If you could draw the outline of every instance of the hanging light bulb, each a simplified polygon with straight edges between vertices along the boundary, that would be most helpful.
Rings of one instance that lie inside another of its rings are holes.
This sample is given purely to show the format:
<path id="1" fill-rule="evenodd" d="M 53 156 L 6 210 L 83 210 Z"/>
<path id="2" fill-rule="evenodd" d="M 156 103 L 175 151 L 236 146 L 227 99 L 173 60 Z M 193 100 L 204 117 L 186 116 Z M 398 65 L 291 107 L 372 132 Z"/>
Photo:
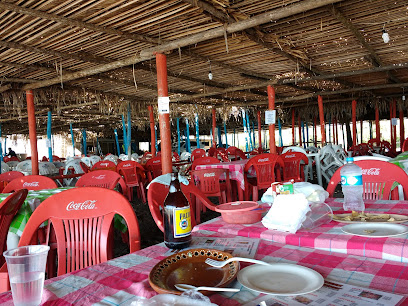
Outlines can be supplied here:
<path id="1" fill-rule="evenodd" d="M 388 43 L 390 39 L 389 35 L 386 29 L 385 28 L 385 24 L 384 24 L 382 32 L 382 38 L 384 42 L 384 43 Z"/>
<path id="2" fill-rule="evenodd" d="M 209 59 L 208 63 L 209 61 L 209 71 L 208 76 L 209 80 L 212 80 L 213 79 L 213 75 L 211 71 L 211 63 Z"/>

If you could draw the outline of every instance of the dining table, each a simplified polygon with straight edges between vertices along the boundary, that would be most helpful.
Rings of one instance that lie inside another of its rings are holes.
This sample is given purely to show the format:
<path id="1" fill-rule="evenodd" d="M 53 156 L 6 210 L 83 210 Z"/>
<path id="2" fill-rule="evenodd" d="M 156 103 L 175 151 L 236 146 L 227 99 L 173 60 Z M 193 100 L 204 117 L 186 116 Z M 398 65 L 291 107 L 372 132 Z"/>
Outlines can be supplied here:
<path id="1" fill-rule="evenodd" d="M 407 233 L 396 236 L 379 238 L 375 237 L 366 237 L 348 234 L 341 229 L 347 224 L 335 221 L 320 226 L 311 230 L 300 229 L 294 233 L 285 232 L 266 228 L 261 222 L 250 224 L 234 224 L 225 222 L 220 216 L 205 222 L 197 225 L 193 230 L 205 230 L 245 237 L 263 239 L 273 242 L 296 246 L 306 247 L 318 250 L 323 250 L 338 254 L 358 255 L 370 258 L 383 259 L 399 262 L 408 262 L 408 235 Z M 408 215 L 408 201 L 392 200 L 364 200 L 366 209 L 365 211 L 370 213 L 382 213 Z M 346 213 L 343 209 L 343 198 L 329 198 L 325 201 L 331 208 L 334 213 Z M 263 206 L 269 208 L 268 204 L 264 203 Z"/>
<path id="2" fill-rule="evenodd" d="M 329 289 L 332 295 L 341 285 L 349 285 L 354 293 L 359 290 L 360 294 L 356 297 L 361 301 L 372 301 L 373 296 L 377 305 L 388 305 L 382 298 L 378 291 L 392 293 L 399 297 L 398 305 L 408 305 L 407 301 L 408 283 L 405 271 L 408 271 L 408 263 L 374 259 L 352 255 L 335 253 L 303 247 L 273 242 L 261 239 L 254 257 L 267 263 L 274 264 L 288 264 L 310 268 L 322 275 L 324 279 L 324 286 L 315 292 L 299 296 L 275 297 L 263 294 L 243 286 L 236 279 L 228 287 L 239 288 L 240 292 L 215 292 L 209 296 L 210 301 L 218 305 L 259 305 L 260 301 L 277 299 L 275 305 L 290 305 L 296 301 L 309 301 L 307 305 L 318 305 L 319 294 Z M 157 295 L 149 283 L 149 273 L 157 263 L 166 258 L 166 254 L 169 250 L 162 242 L 130 254 L 102 263 L 46 280 L 44 287 L 41 305 L 130 305 L 142 299 L 149 299 Z M 232 235 L 208 231 L 195 231 L 193 235 L 193 241 L 199 237 L 217 237 L 232 238 Z M 11 292 L 0 293 L 0 304 L 5 305 L 13 305 Z M 251 264 L 240 262 L 241 270 Z M 357 303 L 348 305 L 358 305 L 358 301 L 353 301 Z"/>

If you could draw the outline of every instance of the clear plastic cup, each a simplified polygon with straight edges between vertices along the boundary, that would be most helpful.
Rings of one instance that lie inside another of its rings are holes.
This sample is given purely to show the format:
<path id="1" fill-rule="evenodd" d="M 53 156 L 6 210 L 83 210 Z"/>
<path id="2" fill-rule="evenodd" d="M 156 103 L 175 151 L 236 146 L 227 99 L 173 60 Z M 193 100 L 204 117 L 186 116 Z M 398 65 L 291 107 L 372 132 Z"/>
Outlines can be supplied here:
<path id="1" fill-rule="evenodd" d="M 15 306 L 24 305 L 40 305 L 42 296 L 45 274 L 45 269 L 49 247 L 50 246 L 38 245 L 30 245 L 5 251 L 3 254 L 6 260 L 12 293 L 13 301 Z"/>
<path id="2" fill-rule="evenodd" d="M 302 224 L 302 228 L 309 230 L 313 229 L 320 226 L 324 224 L 326 224 L 332 221 L 332 214 L 333 214 L 332 210 L 329 205 L 328 205 L 324 203 L 312 203 L 310 206 L 310 211 L 306 214 L 306 218 L 303 222 Z"/>

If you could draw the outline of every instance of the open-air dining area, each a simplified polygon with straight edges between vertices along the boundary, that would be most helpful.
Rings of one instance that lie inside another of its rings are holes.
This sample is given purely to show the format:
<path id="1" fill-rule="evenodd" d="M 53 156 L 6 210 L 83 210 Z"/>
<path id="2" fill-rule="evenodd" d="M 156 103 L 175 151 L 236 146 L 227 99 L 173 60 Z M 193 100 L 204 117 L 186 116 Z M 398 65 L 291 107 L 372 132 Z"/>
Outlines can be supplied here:
<path id="1" fill-rule="evenodd" d="M 408 2 L 399 0 L 93 0 L 0 0 L 0 305 L 232 305 L 408 305 L 408 136 L 405 132 L 408 106 L 405 89 L 408 85 Z"/>

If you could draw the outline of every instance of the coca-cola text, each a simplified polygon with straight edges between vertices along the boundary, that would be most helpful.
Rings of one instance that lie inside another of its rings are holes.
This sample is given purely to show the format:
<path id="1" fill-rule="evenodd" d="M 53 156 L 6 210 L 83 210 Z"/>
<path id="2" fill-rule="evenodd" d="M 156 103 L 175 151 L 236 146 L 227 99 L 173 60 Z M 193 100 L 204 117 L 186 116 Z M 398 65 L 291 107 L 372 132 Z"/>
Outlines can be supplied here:
<path id="1" fill-rule="evenodd" d="M 96 209 L 95 204 L 96 200 L 87 200 L 82 203 L 76 203 L 73 201 L 68 204 L 66 208 L 67 211 L 80 210 L 87 210 Z"/>

